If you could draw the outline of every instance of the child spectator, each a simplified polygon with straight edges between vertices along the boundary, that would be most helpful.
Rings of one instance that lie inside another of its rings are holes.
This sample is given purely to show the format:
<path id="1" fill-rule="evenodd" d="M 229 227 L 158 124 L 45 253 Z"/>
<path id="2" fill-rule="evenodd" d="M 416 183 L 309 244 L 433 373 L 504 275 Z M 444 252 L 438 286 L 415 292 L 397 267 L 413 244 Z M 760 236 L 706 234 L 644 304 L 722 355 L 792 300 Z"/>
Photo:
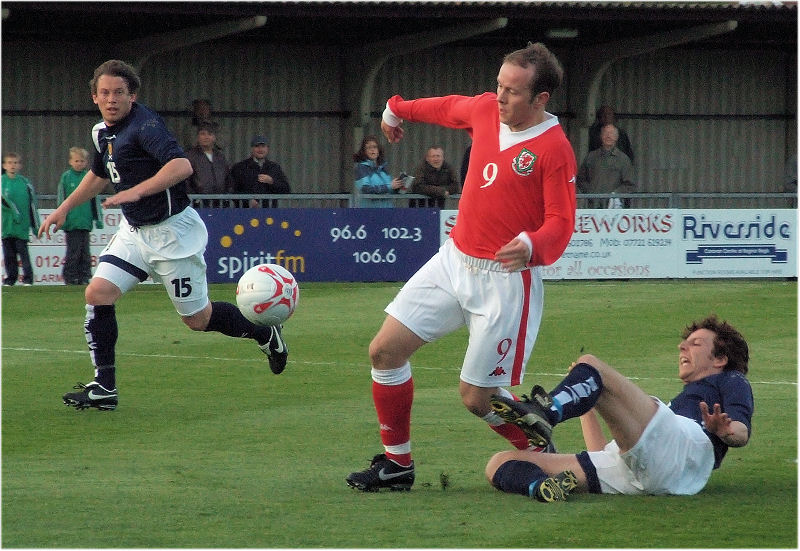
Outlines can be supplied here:
<path id="1" fill-rule="evenodd" d="M 28 243 L 31 230 L 35 233 L 40 224 L 36 201 L 35 191 L 30 181 L 19 173 L 22 166 L 20 154 L 8 152 L 4 155 L 2 165 L 4 171 L 2 175 L 2 243 L 6 276 L 3 281 L 3 286 L 11 286 L 17 282 L 19 276 L 18 261 L 22 264 L 23 275 L 22 283 L 25 287 L 33 284 L 33 273 L 28 248 Z"/>
<path id="2" fill-rule="evenodd" d="M 67 215 L 66 220 L 62 228 L 66 235 L 66 254 L 63 266 L 63 275 L 64 283 L 68 285 L 88 284 L 91 274 L 90 232 L 93 225 L 99 229 L 103 228 L 102 211 L 98 198 L 90 200 L 72 209 Z M 88 153 L 84 148 L 72 147 L 69 151 L 69 162 L 70 168 L 63 173 L 58 186 L 57 200 L 58 206 L 77 188 L 87 171 Z"/>

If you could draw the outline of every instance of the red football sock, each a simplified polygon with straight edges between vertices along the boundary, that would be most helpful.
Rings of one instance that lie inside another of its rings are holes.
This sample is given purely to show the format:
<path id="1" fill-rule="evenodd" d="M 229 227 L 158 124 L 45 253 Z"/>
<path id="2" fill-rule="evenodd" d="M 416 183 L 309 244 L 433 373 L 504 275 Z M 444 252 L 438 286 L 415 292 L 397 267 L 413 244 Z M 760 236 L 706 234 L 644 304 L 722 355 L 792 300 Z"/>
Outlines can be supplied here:
<path id="1" fill-rule="evenodd" d="M 393 460 L 402 466 L 407 466 L 411 464 L 410 441 L 410 422 L 414 388 L 413 379 L 409 378 L 408 380 L 398 385 L 386 385 L 373 381 L 372 388 L 373 398 L 380 426 L 380 436 L 386 451 L 387 458 Z"/>
<path id="2" fill-rule="evenodd" d="M 522 429 L 516 425 L 509 423 L 503 423 L 503 424 L 496 426 L 489 425 L 491 429 L 509 441 L 516 448 L 522 450 L 528 449 L 530 445 L 528 438 Z"/>
<path id="3" fill-rule="evenodd" d="M 522 429 L 516 425 L 504 422 L 498 415 L 484 417 L 491 429 L 511 443 L 516 448 L 522 450 L 527 450 L 530 446 L 528 438 Z M 511 397 L 514 401 L 519 401 L 518 397 L 506 389 L 500 388 L 497 393 L 502 396 Z"/>

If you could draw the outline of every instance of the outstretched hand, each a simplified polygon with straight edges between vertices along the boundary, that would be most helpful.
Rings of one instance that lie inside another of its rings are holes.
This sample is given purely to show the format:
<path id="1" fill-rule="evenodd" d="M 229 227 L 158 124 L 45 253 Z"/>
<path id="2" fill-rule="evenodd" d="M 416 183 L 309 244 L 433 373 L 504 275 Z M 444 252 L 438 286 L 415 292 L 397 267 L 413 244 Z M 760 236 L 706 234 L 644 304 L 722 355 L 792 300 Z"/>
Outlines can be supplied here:
<path id="1" fill-rule="evenodd" d="M 705 429 L 723 439 L 734 435 L 734 431 L 732 425 L 732 421 L 726 413 L 722 412 L 720 404 L 716 403 L 713 407 L 713 411 L 710 411 L 708 406 L 703 400 L 699 404 Z"/>
<path id="2" fill-rule="evenodd" d="M 48 240 L 51 236 L 51 227 L 53 232 L 58 231 L 63 225 L 66 219 L 66 214 L 63 214 L 57 209 L 45 217 L 45 218 L 38 230 L 37 237 L 40 238 L 44 234 Z"/>
<path id="3" fill-rule="evenodd" d="M 383 133 L 389 142 L 390 143 L 396 143 L 400 141 L 403 137 L 404 133 L 404 129 L 401 127 L 402 123 L 396 127 L 392 127 L 382 120 L 381 123 L 381 129 Z"/>
<path id="4" fill-rule="evenodd" d="M 711 411 L 707 403 L 700 401 L 699 405 L 701 412 L 703 423 L 706 431 L 715 435 L 723 441 L 727 446 L 738 447 L 745 446 L 749 440 L 749 430 L 747 425 L 740 421 L 732 420 L 728 414 L 723 412 L 719 403 L 715 403 Z"/>

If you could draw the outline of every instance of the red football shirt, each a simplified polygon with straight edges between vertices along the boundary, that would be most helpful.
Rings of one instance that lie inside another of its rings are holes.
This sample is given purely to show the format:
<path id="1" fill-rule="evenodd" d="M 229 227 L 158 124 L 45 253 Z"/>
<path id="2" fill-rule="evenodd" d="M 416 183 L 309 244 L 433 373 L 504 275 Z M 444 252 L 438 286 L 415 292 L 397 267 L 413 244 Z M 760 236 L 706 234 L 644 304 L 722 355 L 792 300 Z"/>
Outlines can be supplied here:
<path id="1" fill-rule="evenodd" d="M 396 116 L 409 121 L 431 123 L 447 127 L 465 129 L 473 138 L 469 166 L 459 205 L 457 220 L 451 234 L 458 249 L 473 257 L 494 259 L 496 251 L 523 232 L 527 233 L 533 245 L 530 265 L 548 265 L 556 261 L 563 253 L 573 233 L 576 206 L 575 189 L 576 162 L 573 150 L 556 117 L 548 113 L 545 122 L 520 132 L 511 132 L 507 126 L 500 123 L 496 93 L 485 93 L 476 97 L 452 96 L 406 100 L 397 95 L 389 99 L 388 106 Z"/>

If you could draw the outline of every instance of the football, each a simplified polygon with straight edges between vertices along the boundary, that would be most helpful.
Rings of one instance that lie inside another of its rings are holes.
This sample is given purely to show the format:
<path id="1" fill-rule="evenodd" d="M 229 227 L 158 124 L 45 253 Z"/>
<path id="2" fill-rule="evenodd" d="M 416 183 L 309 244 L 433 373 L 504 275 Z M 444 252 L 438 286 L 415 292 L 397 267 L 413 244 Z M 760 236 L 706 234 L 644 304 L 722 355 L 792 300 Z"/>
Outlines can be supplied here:
<path id="1" fill-rule="evenodd" d="M 299 288 L 296 280 L 290 272 L 281 266 L 274 264 L 261 264 L 250 268 L 239 279 L 236 291 L 236 300 L 238 308 L 246 318 L 257 325 L 268 326 L 278 325 L 286 321 L 293 313 L 298 303 L 299 295 Z"/>

